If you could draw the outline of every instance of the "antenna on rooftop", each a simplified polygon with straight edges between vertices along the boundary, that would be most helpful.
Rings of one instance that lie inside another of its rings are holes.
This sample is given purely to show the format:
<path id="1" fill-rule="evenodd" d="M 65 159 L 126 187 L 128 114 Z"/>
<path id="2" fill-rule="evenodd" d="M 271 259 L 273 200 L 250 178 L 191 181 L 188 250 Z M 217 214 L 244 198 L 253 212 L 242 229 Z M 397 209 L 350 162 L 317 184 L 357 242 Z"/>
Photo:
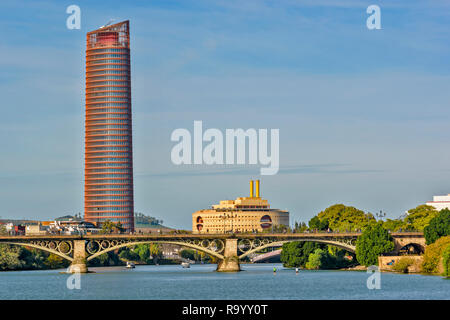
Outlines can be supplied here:
<path id="1" fill-rule="evenodd" d="M 111 19 L 104 25 L 100 27 L 100 29 L 105 27 L 109 25 L 114 21 L 116 20 L 112 18 L 113 19 Z"/>

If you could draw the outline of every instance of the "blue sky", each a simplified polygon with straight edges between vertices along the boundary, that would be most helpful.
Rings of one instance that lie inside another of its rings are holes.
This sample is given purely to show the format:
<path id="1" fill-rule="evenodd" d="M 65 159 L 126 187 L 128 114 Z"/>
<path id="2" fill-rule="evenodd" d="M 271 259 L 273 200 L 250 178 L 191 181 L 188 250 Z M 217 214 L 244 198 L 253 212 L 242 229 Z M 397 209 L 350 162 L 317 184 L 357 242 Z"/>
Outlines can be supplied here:
<path id="1" fill-rule="evenodd" d="M 248 179 L 262 178 L 262 194 L 275 207 L 291 211 L 291 220 L 307 220 L 333 203 L 342 203 L 372 212 L 383 210 L 392 218 L 431 199 L 432 195 L 450 193 L 449 141 L 450 99 L 450 3 L 446 1 L 359 1 L 353 0 L 225 1 L 2 1 L 0 5 L 0 91 L 2 98 L 0 124 L 0 216 L 6 218 L 50 218 L 83 210 L 84 61 L 86 33 L 114 18 L 116 22 L 128 19 L 131 25 L 132 81 L 135 181 L 135 209 L 164 219 L 166 225 L 182 228 L 191 228 L 191 213 L 224 199 L 231 199 L 248 194 Z M 170 133 L 177 128 L 193 129 L 193 120 L 202 120 L 204 128 L 280 128 L 280 173 L 274 176 L 258 176 L 259 166 L 236 167 L 176 166 L 170 162 Z M 81 30 L 67 30 L 65 9 L 73 3 L 81 7 Z M 377 3 L 381 8 L 381 30 L 368 30 L 366 7 Z"/>

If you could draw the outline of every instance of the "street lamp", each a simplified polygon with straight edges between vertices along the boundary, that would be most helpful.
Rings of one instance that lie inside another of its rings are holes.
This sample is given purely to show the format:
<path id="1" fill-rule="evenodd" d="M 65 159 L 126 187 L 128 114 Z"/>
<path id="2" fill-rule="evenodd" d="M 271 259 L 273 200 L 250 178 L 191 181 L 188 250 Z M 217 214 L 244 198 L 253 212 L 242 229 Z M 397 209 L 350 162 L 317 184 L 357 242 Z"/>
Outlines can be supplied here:
<path id="1" fill-rule="evenodd" d="M 381 210 L 380 210 L 379 214 L 378 211 L 376 214 L 377 218 L 381 219 L 385 217 L 386 215 L 386 213 Z"/>

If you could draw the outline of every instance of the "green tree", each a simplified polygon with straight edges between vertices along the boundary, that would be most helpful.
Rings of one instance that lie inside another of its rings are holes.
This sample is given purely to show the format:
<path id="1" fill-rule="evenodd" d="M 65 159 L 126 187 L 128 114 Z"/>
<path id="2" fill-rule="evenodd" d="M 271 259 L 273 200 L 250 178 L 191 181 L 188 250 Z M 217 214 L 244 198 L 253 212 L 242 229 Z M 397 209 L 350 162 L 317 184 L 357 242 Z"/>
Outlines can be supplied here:
<path id="1" fill-rule="evenodd" d="M 325 219 L 321 220 L 318 216 L 314 216 L 313 218 L 309 220 L 308 224 L 310 229 L 315 230 L 327 230 L 329 226 L 329 223 L 327 219 Z"/>
<path id="2" fill-rule="evenodd" d="M 319 248 L 323 248 L 324 245 L 312 242 L 305 242 L 296 241 L 283 244 L 282 250 L 281 254 L 280 259 L 283 264 L 283 266 L 291 268 L 294 267 L 305 267 L 308 260 L 309 255 Z"/>
<path id="3" fill-rule="evenodd" d="M 157 243 L 152 243 L 151 245 L 150 243 L 149 250 L 151 255 L 155 263 L 159 260 L 157 259 L 161 259 L 163 254 L 162 255 L 162 250 L 161 246 Z"/>
<path id="4" fill-rule="evenodd" d="M 353 231 L 363 229 L 369 225 L 376 222 L 375 218 L 371 213 L 367 213 L 354 207 L 348 206 L 341 204 L 335 204 L 326 209 L 318 214 L 317 218 L 321 221 L 320 230 L 323 230 L 329 227 L 331 230 L 335 231 L 339 230 L 341 232 L 346 231 Z M 324 228 L 324 224 L 326 224 L 326 228 Z"/>
<path id="5" fill-rule="evenodd" d="M 20 269 L 22 268 L 24 264 L 20 259 L 21 249 L 20 247 L 2 244 L 0 244 L 0 270 L 13 270 Z"/>
<path id="6" fill-rule="evenodd" d="M 307 225 L 303 222 L 295 222 L 294 231 L 297 232 L 303 232 L 307 230 L 308 229 Z"/>
<path id="7" fill-rule="evenodd" d="M 408 210 L 408 215 L 404 218 L 404 222 L 406 226 L 405 230 L 423 231 L 425 227 L 429 224 L 432 219 L 438 215 L 438 211 L 434 207 L 426 205 L 420 205 L 413 209 Z"/>
<path id="8" fill-rule="evenodd" d="M 323 250 L 319 248 L 309 255 L 308 260 L 306 264 L 306 268 L 309 269 L 319 269 L 324 265 L 326 258 L 327 260 L 327 255 L 326 251 Z"/>
<path id="9" fill-rule="evenodd" d="M 388 219 L 383 223 L 383 227 L 387 230 L 389 230 L 395 232 L 401 230 L 399 229 L 406 230 L 407 228 L 407 224 L 401 219 Z"/>
<path id="10" fill-rule="evenodd" d="M 394 249 L 394 244 L 392 236 L 388 232 L 383 226 L 383 222 L 379 222 L 373 225 L 369 225 L 364 231 L 360 237 L 359 235 L 356 245 L 356 256 L 359 263 L 366 266 L 374 265 L 378 265 L 378 255 L 389 252 Z"/>
<path id="11" fill-rule="evenodd" d="M 5 226 L 6 225 L 0 224 L 0 235 L 7 235 L 8 233 Z"/>
<path id="12" fill-rule="evenodd" d="M 105 234 L 107 234 L 115 232 L 121 232 L 125 231 L 125 230 L 120 222 L 116 223 L 113 222 L 109 220 L 106 220 L 106 221 L 102 223 L 102 228 L 100 232 L 100 233 Z"/>
<path id="13" fill-rule="evenodd" d="M 45 263 L 46 266 L 51 269 L 63 268 L 63 267 L 67 266 L 67 264 L 63 258 L 55 254 L 51 253 L 50 254 L 46 260 Z"/>
<path id="14" fill-rule="evenodd" d="M 180 251 L 180 256 L 185 259 L 194 260 L 195 260 L 195 254 L 194 250 L 188 249 L 184 249 Z"/>
<path id="15" fill-rule="evenodd" d="M 432 244 L 441 237 L 445 236 L 450 235 L 450 209 L 442 209 L 436 216 L 430 220 L 429 225 L 424 228 L 424 234 L 426 241 L 427 245 Z"/>
<path id="16" fill-rule="evenodd" d="M 134 250 L 139 256 L 141 261 L 145 263 L 147 263 L 149 259 L 151 254 L 150 251 L 149 244 L 137 244 Z"/>

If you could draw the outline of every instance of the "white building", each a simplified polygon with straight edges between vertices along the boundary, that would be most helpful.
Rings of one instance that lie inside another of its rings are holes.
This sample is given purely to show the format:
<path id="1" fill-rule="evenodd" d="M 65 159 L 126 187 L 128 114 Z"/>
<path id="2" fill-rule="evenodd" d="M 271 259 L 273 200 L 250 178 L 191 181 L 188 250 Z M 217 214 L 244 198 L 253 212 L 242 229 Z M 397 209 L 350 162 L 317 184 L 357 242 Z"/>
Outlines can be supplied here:
<path id="1" fill-rule="evenodd" d="M 438 210 L 439 211 L 446 208 L 450 208 L 450 194 L 442 196 L 433 196 L 433 201 L 426 202 L 426 205 L 432 206 Z"/>

